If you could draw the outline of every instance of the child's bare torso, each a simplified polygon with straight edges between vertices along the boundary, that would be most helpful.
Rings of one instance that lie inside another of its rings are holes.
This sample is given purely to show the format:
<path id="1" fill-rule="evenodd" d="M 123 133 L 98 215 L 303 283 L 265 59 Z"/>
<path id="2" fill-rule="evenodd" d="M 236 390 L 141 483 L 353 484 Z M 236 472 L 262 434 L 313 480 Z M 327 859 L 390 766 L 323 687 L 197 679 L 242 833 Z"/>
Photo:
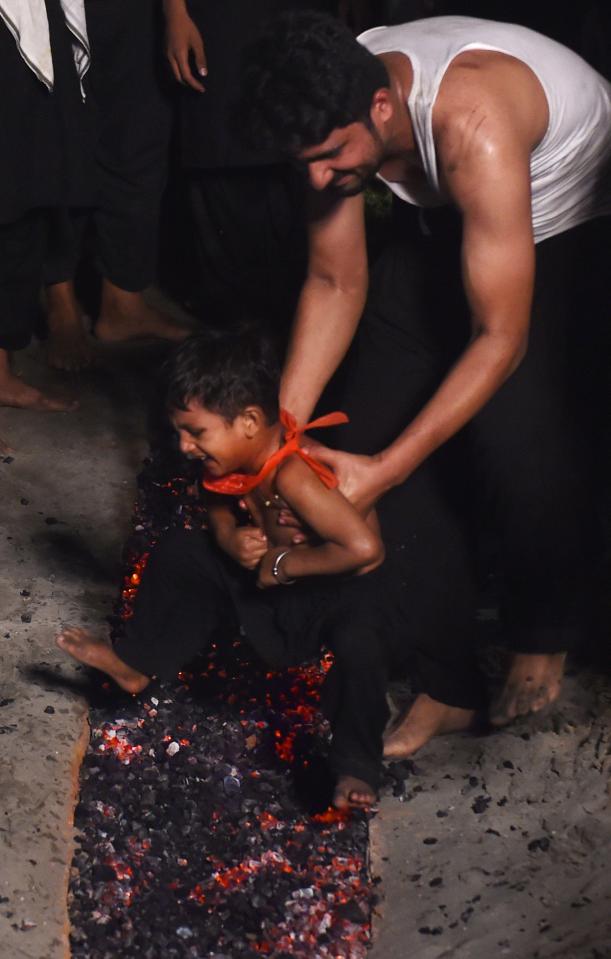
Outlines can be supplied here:
<path id="1" fill-rule="evenodd" d="M 293 540 L 298 529 L 294 526 L 281 526 L 278 522 L 280 511 L 285 510 L 290 512 L 291 508 L 275 490 L 274 475 L 249 494 L 243 498 L 247 506 L 254 525 L 262 529 L 267 537 L 270 547 L 279 546 L 294 546 Z M 365 518 L 368 526 L 380 536 L 380 530 L 376 509 L 371 509 L 369 513 Z M 315 545 L 319 538 L 309 529 L 304 527 L 302 531 L 306 534 L 308 541 L 306 545 Z M 379 564 L 375 563 L 373 567 L 368 567 L 360 572 L 367 572 Z M 295 517 L 298 524 L 300 517 Z"/>
<path id="2" fill-rule="evenodd" d="M 264 531 L 270 546 L 290 546 L 296 531 L 294 527 L 286 527 L 278 525 L 278 521 L 280 510 L 291 508 L 272 489 L 266 485 L 259 487 L 244 498 L 254 524 Z"/>

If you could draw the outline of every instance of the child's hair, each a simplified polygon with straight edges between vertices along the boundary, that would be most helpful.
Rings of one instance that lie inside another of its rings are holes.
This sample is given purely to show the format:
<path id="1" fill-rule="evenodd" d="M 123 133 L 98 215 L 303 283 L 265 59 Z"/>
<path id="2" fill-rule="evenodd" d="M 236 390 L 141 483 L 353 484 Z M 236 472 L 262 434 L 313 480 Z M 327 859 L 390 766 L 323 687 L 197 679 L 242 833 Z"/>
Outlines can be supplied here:
<path id="1" fill-rule="evenodd" d="M 165 362 L 162 372 L 165 389 L 165 406 L 167 411 L 186 409 L 191 402 L 195 402 L 211 412 L 219 414 L 231 423 L 246 407 L 253 405 L 261 408 L 270 424 L 277 422 L 279 412 L 278 399 L 280 372 L 277 358 L 269 340 L 256 330 L 238 333 L 202 333 L 189 337 L 179 345 Z"/>

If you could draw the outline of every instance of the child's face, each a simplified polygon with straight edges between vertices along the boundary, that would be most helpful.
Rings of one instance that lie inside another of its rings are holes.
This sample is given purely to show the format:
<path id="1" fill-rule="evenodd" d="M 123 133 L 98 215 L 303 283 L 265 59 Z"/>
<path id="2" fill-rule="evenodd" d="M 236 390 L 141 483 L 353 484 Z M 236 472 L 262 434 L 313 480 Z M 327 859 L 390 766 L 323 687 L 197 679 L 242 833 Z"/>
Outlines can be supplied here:
<path id="1" fill-rule="evenodd" d="M 247 431 L 247 426 L 242 415 L 237 416 L 231 424 L 220 415 L 210 411 L 195 402 L 190 402 L 186 410 L 174 410 L 170 415 L 170 420 L 178 435 L 181 452 L 189 458 L 202 460 L 206 472 L 215 477 L 221 476 L 247 467 L 252 448 Z"/>

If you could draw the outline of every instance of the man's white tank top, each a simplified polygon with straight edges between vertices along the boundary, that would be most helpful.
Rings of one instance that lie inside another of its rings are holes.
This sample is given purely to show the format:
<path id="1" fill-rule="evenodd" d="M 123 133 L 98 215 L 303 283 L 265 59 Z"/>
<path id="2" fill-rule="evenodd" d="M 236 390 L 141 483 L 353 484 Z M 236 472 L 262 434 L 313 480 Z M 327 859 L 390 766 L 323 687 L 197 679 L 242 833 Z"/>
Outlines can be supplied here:
<path id="1" fill-rule="evenodd" d="M 413 71 L 413 82 L 407 103 L 429 188 L 425 194 L 410 194 L 403 184 L 389 182 L 387 186 L 402 199 L 420 206 L 438 206 L 448 202 L 439 185 L 435 147 L 432 129 L 432 111 L 442 79 L 449 65 L 459 53 L 469 50 L 490 50 L 508 54 L 526 63 L 539 80 L 547 98 L 549 110 L 549 124 L 544 138 L 531 154 L 532 212 L 535 243 L 564 231 L 582 222 L 611 212 L 611 85 L 575 53 L 549 38 L 522 26 L 459 16 L 446 16 L 425 19 L 396 26 L 374 28 L 360 35 L 358 40 L 375 55 L 397 50 L 409 58 Z"/>

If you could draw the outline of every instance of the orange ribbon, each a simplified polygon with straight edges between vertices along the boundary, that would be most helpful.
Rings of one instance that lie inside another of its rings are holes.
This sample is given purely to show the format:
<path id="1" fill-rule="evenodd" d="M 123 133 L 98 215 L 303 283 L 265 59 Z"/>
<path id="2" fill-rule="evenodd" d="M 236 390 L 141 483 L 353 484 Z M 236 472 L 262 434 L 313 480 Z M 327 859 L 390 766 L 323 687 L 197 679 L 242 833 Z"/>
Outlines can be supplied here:
<path id="1" fill-rule="evenodd" d="M 257 474 L 247 474 L 233 473 L 214 479 L 203 481 L 203 485 L 207 490 L 228 495 L 246 495 L 259 485 L 278 465 L 291 455 L 296 454 L 310 466 L 328 488 L 335 488 L 339 482 L 332 470 L 305 452 L 300 446 L 301 437 L 307 430 L 343 424 L 349 421 L 345 413 L 339 412 L 327 414 L 299 428 L 295 417 L 285 410 L 280 410 L 280 421 L 284 429 L 285 444 L 271 455 Z"/>

